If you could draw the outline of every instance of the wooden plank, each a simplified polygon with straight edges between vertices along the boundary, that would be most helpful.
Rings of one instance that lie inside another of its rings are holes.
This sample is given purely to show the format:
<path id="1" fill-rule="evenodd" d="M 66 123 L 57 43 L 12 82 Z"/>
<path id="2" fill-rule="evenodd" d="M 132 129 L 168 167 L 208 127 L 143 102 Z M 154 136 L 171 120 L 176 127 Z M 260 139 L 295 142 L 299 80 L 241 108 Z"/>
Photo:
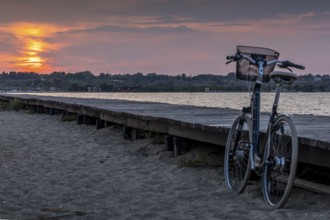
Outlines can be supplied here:
<path id="1" fill-rule="evenodd" d="M 312 182 L 304 180 L 299 178 L 295 178 L 294 182 L 294 186 L 298 187 L 311 191 L 318 193 L 324 194 L 326 195 L 330 195 L 330 186 L 328 185 L 317 183 Z"/>
<path id="2" fill-rule="evenodd" d="M 48 108 L 63 110 L 81 115 L 85 115 L 107 121 L 121 124 L 135 128 L 140 129 L 175 135 L 194 140 L 203 141 L 208 143 L 224 145 L 226 137 L 233 121 L 240 113 L 240 111 L 226 108 L 214 108 L 193 106 L 181 105 L 174 105 L 161 103 L 139 102 L 120 100 L 91 99 L 55 97 L 37 96 L 32 96 L 23 94 L 15 95 L 4 94 L 0 95 L 0 99 L 7 101 L 13 97 L 19 98 L 28 105 L 37 106 L 42 106 Z M 303 115 L 293 115 L 292 117 L 296 126 L 300 145 L 317 148 L 330 151 L 330 117 L 323 116 Z M 269 115 L 268 113 L 262 113 L 260 125 L 262 133 L 266 131 Z M 312 157 L 305 157 L 307 161 L 317 163 L 316 158 Z"/>

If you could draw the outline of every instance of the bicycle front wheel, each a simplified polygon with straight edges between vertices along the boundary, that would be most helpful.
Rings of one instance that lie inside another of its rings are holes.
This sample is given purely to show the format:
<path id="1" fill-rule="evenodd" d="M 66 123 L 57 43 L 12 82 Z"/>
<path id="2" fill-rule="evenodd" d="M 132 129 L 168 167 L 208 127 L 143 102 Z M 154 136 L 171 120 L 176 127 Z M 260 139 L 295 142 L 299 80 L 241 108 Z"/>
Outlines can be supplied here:
<path id="1" fill-rule="evenodd" d="M 224 173 L 226 186 L 228 190 L 239 193 L 243 193 L 249 179 L 251 171 L 249 156 L 252 133 L 251 121 L 249 117 L 245 116 L 244 118 L 238 117 L 233 124 L 228 136 L 226 144 L 225 156 L 224 161 Z"/>
<path id="2" fill-rule="evenodd" d="M 276 119 L 269 136 L 264 154 L 264 162 L 265 164 L 262 176 L 263 192 L 265 202 L 270 206 L 276 208 L 282 208 L 286 203 L 289 197 L 294 181 L 296 173 L 298 157 L 298 142 L 296 130 L 291 118 L 283 115 Z"/>

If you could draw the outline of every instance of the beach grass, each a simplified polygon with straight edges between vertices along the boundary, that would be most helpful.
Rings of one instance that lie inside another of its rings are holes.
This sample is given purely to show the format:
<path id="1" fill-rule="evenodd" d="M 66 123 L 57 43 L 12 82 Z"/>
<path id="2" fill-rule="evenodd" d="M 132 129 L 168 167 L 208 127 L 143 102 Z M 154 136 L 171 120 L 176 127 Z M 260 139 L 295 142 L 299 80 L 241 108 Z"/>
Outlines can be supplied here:
<path id="1" fill-rule="evenodd" d="M 0 107 L 1 109 L 6 110 L 13 110 L 17 111 L 21 110 L 25 108 L 25 104 L 21 101 L 18 99 L 12 99 L 8 102 L 1 102 Z"/>
<path id="2" fill-rule="evenodd" d="M 61 122 L 65 122 L 76 121 L 77 119 L 77 115 L 75 114 L 65 114 L 67 115 L 63 115 L 61 118 Z"/>
<path id="3" fill-rule="evenodd" d="M 205 165 L 206 163 L 206 157 L 204 156 L 199 156 L 196 158 L 187 158 L 183 157 L 179 159 L 178 159 L 177 163 L 178 167 L 192 167 L 190 168 L 197 167 L 201 167 Z"/>

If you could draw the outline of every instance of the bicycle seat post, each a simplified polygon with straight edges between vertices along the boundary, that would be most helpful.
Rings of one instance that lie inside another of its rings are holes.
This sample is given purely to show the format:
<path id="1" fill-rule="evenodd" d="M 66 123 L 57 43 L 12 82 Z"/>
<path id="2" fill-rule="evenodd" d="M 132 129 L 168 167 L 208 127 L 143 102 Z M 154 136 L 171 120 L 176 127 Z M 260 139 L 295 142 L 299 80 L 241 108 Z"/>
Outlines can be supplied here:
<path id="1" fill-rule="evenodd" d="M 282 83 L 277 83 L 276 92 L 272 108 L 272 116 L 275 116 L 277 113 L 278 102 L 279 102 L 281 90 L 282 88 Z"/>

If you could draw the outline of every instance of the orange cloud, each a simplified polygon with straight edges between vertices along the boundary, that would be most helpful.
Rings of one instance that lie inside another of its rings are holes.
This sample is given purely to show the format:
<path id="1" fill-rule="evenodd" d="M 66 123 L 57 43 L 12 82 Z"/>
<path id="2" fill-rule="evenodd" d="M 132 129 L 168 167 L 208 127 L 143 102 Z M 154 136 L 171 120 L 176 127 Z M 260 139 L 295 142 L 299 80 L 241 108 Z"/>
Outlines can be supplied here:
<path id="1" fill-rule="evenodd" d="M 6 27 L 1 28 L 0 31 L 11 34 L 15 36 L 14 41 L 15 47 L 19 49 L 15 53 L 16 55 L 8 57 L 10 63 L 14 64 L 13 69 L 20 71 L 29 71 L 38 72 L 42 73 L 51 71 L 51 67 L 48 61 L 50 60 L 43 56 L 46 53 L 58 49 L 59 45 L 48 43 L 46 42 L 46 38 L 51 36 L 58 31 L 63 29 L 63 28 L 46 24 L 26 23 L 16 23 L 10 25 Z"/>

